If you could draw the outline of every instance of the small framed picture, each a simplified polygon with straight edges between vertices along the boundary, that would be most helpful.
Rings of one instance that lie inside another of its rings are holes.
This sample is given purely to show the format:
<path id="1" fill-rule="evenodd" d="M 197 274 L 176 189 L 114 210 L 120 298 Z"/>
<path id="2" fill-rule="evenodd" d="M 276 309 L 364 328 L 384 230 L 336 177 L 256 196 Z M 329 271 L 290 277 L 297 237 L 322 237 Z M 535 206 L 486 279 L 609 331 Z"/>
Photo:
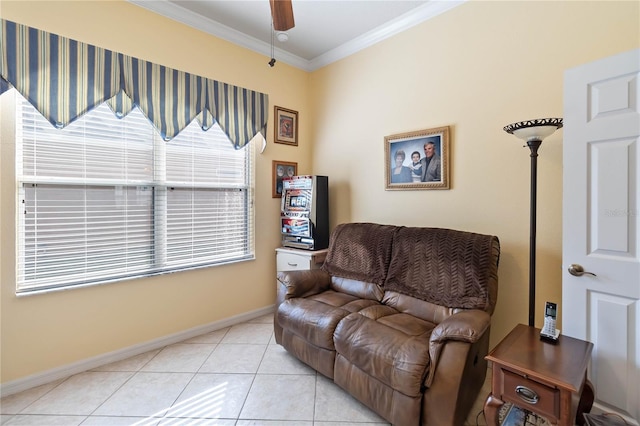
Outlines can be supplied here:
<path id="1" fill-rule="evenodd" d="M 275 135 L 274 142 L 284 144 L 295 146 L 298 146 L 298 112 L 277 106 L 275 106 Z"/>
<path id="2" fill-rule="evenodd" d="M 384 138 L 385 150 L 385 170 L 386 190 L 449 189 L 449 126 L 387 136 Z"/>
<path id="3" fill-rule="evenodd" d="M 283 178 L 286 177 L 297 176 L 297 162 L 289 162 L 273 160 L 272 163 L 272 198 L 279 198 L 282 196 L 283 188 Z"/>

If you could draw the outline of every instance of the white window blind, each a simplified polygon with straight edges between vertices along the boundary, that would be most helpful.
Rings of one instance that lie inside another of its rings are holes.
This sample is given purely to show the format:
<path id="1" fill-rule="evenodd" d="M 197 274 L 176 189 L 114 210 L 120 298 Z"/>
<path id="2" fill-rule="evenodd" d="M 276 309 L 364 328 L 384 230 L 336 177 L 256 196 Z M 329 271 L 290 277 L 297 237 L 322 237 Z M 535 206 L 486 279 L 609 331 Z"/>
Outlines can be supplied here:
<path id="1" fill-rule="evenodd" d="M 17 169 L 21 213 L 18 222 L 18 293 L 105 282 L 254 258 L 253 183 L 253 156 L 251 146 L 236 151 L 218 125 L 204 133 L 195 122 L 169 142 L 164 142 L 138 109 L 119 120 L 105 104 L 96 108 L 64 129 L 55 129 L 24 99 L 17 95 L 16 146 Z"/>

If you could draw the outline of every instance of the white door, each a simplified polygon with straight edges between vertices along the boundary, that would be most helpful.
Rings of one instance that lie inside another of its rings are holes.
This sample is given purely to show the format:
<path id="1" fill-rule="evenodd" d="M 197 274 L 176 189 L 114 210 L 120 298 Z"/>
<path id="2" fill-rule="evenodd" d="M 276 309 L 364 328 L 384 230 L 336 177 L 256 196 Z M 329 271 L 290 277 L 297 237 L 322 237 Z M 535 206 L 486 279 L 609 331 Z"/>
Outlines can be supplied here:
<path id="1" fill-rule="evenodd" d="M 594 348 L 589 376 L 595 388 L 595 409 L 617 413 L 625 417 L 628 423 L 637 425 L 640 417 L 640 145 L 640 48 L 568 70 L 564 77 L 563 198 L 563 276 L 562 333 L 593 342 Z M 579 276 L 572 275 L 569 270 L 572 264 L 580 265 L 587 272 Z"/>

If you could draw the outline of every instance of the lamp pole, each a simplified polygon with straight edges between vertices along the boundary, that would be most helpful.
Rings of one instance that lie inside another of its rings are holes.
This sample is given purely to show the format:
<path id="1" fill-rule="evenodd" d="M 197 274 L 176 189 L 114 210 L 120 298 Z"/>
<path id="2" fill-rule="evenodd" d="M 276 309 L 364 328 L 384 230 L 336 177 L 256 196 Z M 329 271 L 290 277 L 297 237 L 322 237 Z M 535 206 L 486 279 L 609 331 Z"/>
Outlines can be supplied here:
<path id="1" fill-rule="evenodd" d="M 531 152 L 531 172 L 530 195 L 530 245 L 529 268 L 529 314 L 528 316 L 529 326 L 533 327 L 535 320 L 535 300 L 536 266 L 536 233 L 537 211 L 537 165 L 538 149 L 543 141 L 535 139 L 527 141 L 527 145 Z"/>

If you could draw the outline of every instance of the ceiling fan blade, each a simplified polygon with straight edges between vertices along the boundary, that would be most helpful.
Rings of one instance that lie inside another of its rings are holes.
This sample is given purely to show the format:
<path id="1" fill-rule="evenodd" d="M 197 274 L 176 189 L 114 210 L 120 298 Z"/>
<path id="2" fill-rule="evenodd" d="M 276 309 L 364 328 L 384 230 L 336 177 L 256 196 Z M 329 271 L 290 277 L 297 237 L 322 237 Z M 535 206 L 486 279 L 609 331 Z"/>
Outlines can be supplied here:
<path id="1" fill-rule="evenodd" d="M 295 25 L 292 6 L 291 0 L 269 0 L 270 2 L 272 16 L 274 29 L 277 31 L 286 31 L 294 27 Z"/>

